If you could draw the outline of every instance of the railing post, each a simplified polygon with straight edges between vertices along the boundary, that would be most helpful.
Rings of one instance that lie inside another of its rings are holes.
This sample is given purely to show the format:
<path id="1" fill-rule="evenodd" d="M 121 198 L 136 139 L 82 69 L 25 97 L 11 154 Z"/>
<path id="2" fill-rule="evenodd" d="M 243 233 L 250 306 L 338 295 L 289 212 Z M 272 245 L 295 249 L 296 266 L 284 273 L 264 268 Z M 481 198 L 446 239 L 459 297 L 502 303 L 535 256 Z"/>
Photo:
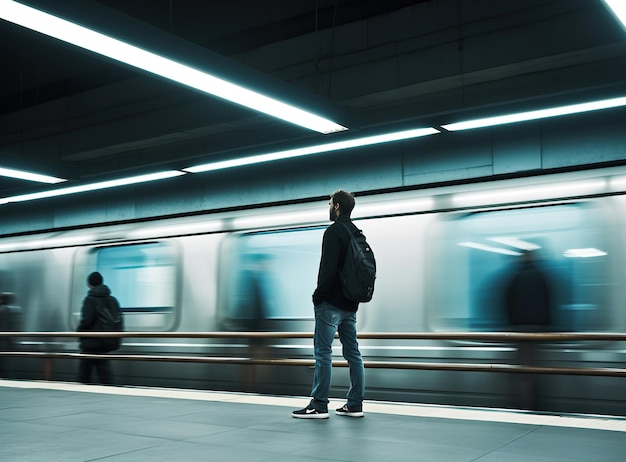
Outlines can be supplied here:
<path id="1" fill-rule="evenodd" d="M 244 364 L 241 366 L 242 382 L 244 392 L 256 392 L 256 366 L 253 364 Z"/>
<path id="2" fill-rule="evenodd" d="M 53 358 L 49 357 L 45 357 L 44 360 L 43 370 L 44 374 L 44 380 L 51 381 L 53 380 Z"/>

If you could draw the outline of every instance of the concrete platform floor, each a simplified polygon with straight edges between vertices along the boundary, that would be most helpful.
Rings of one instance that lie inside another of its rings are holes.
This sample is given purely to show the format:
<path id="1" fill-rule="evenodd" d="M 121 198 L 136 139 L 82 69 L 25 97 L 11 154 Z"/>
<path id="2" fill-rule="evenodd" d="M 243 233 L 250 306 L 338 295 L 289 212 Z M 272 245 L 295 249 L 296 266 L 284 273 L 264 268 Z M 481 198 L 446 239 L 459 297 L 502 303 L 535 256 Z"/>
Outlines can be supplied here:
<path id="1" fill-rule="evenodd" d="M 395 403 L 365 402 L 363 419 L 332 415 L 326 420 L 300 420 L 291 417 L 291 411 L 306 406 L 307 397 L 277 397 L 249 394 L 149 388 L 107 387 L 69 383 L 0 380 L 0 461 L 66 462 L 81 461 L 131 462 L 153 461 L 386 461 L 524 462 L 529 461 L 609 462 L 626 461 L 626 419 L 612 416 L 566 416 L 506 411 Z M 329 409 L 340 407 L 344 402 L 334 401 Z"/>

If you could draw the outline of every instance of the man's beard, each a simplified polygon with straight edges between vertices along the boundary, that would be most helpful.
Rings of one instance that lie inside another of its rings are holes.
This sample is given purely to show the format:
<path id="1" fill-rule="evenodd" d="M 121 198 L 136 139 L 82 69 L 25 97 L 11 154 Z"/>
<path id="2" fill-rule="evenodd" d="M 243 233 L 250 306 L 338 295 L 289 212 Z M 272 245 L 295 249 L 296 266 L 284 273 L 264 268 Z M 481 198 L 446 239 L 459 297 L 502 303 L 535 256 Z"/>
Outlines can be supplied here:
<path id="1" fill-rule="evenodd" d="M 335 209 L 334 208 L 330 210 L 330 221 L 336 221 L 337 217 L 337 214 Z"/>

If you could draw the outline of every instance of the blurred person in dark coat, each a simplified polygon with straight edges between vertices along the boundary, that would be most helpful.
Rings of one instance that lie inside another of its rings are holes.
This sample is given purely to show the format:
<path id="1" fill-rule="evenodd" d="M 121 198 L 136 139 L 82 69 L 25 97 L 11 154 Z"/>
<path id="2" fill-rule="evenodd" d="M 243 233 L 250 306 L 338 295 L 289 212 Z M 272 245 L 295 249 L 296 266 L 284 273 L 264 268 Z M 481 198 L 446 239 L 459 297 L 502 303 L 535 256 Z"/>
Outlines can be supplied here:
<path id="1" fill-rule="evenodd" d="M 92 272 L 87 279 L 87 284 L 89 288 L 88 295 L 84 298 L 81 314 L 81 319 L 78 326 L 77 331 L 81 332 L 88 331 L 104 331 L 111 330 L 106 326 L 104 310 L 109 310 L 112 316 L 122 316 L 118 301 L 111 294 L 110 288 L 103 284 L 103 276 L 98 272 Z M 104 357 L 99 359 L 84 358 L 80 361 L 78 379 L 82 383 L 91 383 L 92 368 L 96 369 L 101 383 L 109 385 L 113 383 L 112 371 L 109 360 Z M 119 338 L 91 337 L 80 337 L 80 352 L 87 354 L 102 354 L 116 349 L 119 345 Z"/>
<path id="2" fill-rule="evenodd" d="M 514 331 L 526 333 L 548 332 L 552 326 L 552 292 L 548 276 L 544 270 L 539 266 L 536 251 L 524 251 L 519 262 L 515 267 L 507 285 L 505 296 L 506 312 L 509 324 Z M 516 390 L 515 394 L 518 398 L 520 407 L 527 409 L 539 409 L 538 399 L 539 393 L 537 379 L 534 374 L 519 373 L 514 379 L 516 383 Z M 539 350 L 537 342 L 528 340 L 517 342 L 517 361 L 520 366 L 538 366 Z"/>

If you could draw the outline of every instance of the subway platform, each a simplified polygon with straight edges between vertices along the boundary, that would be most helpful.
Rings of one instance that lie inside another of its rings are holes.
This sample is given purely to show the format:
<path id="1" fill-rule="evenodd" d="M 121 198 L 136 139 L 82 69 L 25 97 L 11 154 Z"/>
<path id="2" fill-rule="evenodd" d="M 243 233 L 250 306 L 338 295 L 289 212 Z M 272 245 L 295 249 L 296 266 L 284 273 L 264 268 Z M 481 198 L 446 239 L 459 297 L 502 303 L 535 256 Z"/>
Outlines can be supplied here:
<path id="1" fill-rule="evenodd" d="M 108 387 L 70 383 L 0 380 L 0 461 L 71 461 L 232 461 L 456 461 L 463 462 L 570 461 L 626 461 L 626 418 L 610 416 L 553 415 L 513 411 L 395 403 L 364 402 L 365 418 L 353 418 L 331 414 L 328 420 L 304 420 L 291 418 L 291 411 L 307 404 L 307 397 L 283 397 L 238 393 L 126 387 Z M 342 405 L 343 401 L 331 401 L 331 410 Z"/>

